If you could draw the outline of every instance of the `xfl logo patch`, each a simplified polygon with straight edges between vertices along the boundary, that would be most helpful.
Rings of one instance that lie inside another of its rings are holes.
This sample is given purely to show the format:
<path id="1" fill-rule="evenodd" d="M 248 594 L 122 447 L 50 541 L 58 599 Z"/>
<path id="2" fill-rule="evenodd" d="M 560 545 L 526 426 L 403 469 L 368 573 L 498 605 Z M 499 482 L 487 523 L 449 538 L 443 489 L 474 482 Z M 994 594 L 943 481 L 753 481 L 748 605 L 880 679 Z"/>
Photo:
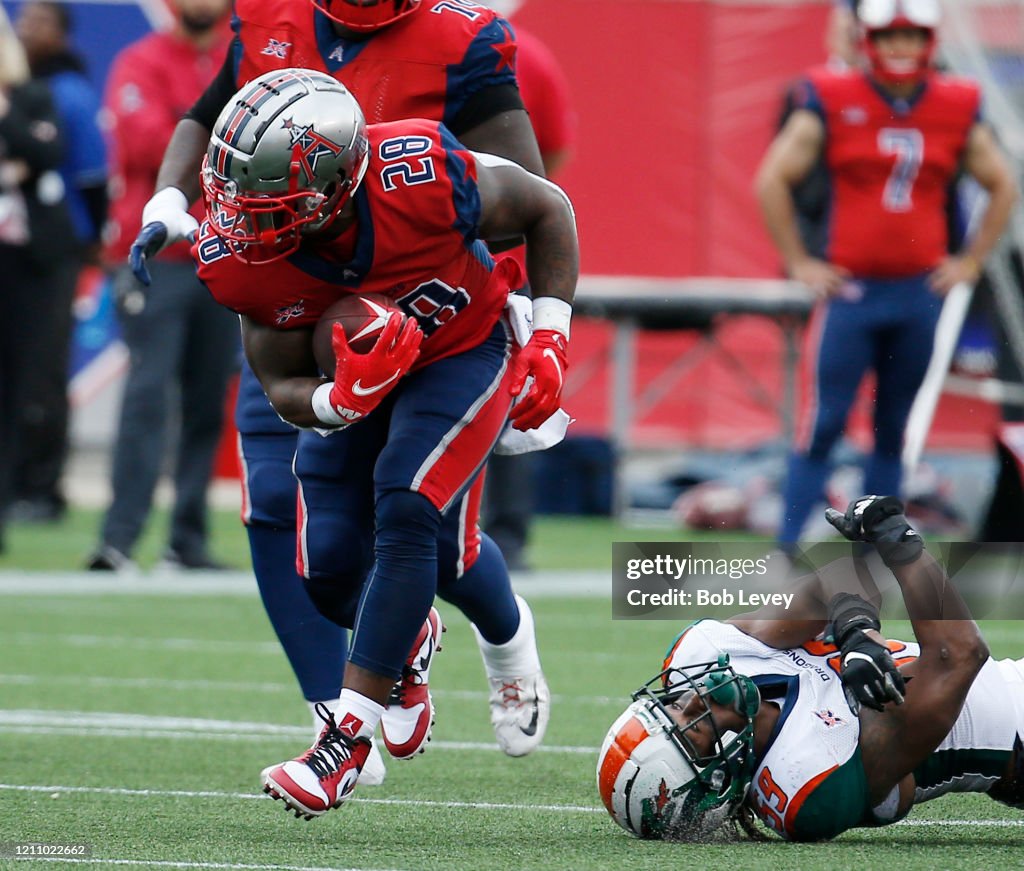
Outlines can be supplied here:
<path id="1" fill-rule="evenodd" d="M 261 54 L 270 56 L 282 59 L 286 59 L 292 43 L 270 38 L 266 46 L 261 50 Z"/>

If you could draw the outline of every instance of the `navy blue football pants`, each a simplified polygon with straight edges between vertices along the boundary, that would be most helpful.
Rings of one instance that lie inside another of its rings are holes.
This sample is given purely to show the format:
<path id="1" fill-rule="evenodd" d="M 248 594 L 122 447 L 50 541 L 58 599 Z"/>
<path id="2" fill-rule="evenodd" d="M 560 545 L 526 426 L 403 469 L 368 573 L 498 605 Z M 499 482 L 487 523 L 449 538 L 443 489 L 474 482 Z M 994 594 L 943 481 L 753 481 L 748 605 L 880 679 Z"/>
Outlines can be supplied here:
<path id="1" fill-rule="evenodd" d="M 341 626 L 354 624 L 354 599 L 337 592 L 361 585 L 373 564 L 372 499 L 365 516 L 369 521 L 347 526 L 360 544 L 345 549 L 344 557 L 327 572 L 316 571 L 305 581 L 296 571 L 296 480 L 291 468 L 299 434 L 275 415 L 250 367 L 244 365 L 236 410 L 243 484 L 243 517 L 249 534 L 254 570 L 267 613 L 300 683 L 305 698 L 311 701 L 336 697 L 340 688 L 346 651 L 346 634 Z M 518 627 L 518 613 L 504 561 L 495 544 L 477 528 L 480 488 L 476 485 L 463 493 L 443 518 L 438 539 L 438 594 L 464 611 L 492 644 L 507 641 Z M 337 436 L 323 438 L 309 433 L 313 458 L 323 449 L 329 459 L 334 455 L 328 447 Z M 334 480 L 324 480 L 324 487 L 345 489 L 348 476 L 332 461 Z"/>
<path id="2" fill-rule="evenodd" d="M 849 283 L 860 296 L 836 297 L 820 305 L 813 315 L 805 340 L 804 377 L 809 396 L 790 459 L 784 497 L 785 512 L 778 541 L 785 546 L 795 543 L 814 507 L 824 500 L 831 450 L 842 434 L 859 385 L 867 371 L 874 371 L 877 381 L 874 411 L 874 444 L 859 492 L 899 495 L 901 484 L 901 455 L 904 430 L 909 411 L 928 366 L 942 300 L 928 289 L 925 275 L 896 280 L 862 279 Z"/>

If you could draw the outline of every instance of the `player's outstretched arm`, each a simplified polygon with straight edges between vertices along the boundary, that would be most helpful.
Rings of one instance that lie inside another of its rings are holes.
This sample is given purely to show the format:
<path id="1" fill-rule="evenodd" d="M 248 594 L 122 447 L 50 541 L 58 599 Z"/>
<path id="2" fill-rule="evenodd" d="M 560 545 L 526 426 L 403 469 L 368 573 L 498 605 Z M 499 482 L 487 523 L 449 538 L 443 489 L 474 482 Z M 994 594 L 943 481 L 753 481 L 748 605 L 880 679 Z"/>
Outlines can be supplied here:
<path id="1" fill-rule="evenodd" d="M 140 282 L 148 286 L 151 282 L 147 261 L 169 245 L 192 237 L 198 230 L 198 222 L 189 212 L 189 207 L 198 195 L 200 166 L 210 132 L 193 120 L 183 119 L 176 127 L 163 159 L 157 181 L 156 192 L 145 205 L 142 216 L 142 226 L 130 250 L 129 261 L 133 272 Z"/>
<path id="2" fill-rule="evenodd" d="M 140 230 L 130 250 L 129 261 L 137 280 L 148 286 L 151 282 L 147 261 L 171 244 L 193 237 L 198 229 L 198 223 L 189 212 L 190 205 L 198 198 L 200 190 L 199 176 L 202 161 L 216 117 L 234 93 L 234 70 L 230 51 L 219 73 L 183 119 L 178 122 L 162 158 L 153 196 L 144 207 Z"/>
<path id="3" fill-rule="evenodd" d="M 903 809 L 912 800 L 913 786 L 911 774 L 946 737 L 957 718 L 973 681 L 989 656 L 988 648 L 962 599 L 941 566 L 925 551 L 920 537 L 904 518 L 902 505 L 896 498 L 868 496 L 852 502 L 845 515 L 830 510 L 828 519 L 850 540 L 871 542 L 896 577 L 921 650 L 920 658 L 901 669 L 907 680 L 905 704 L 879 713 L 865 709 L 861 714 L 861 752 L 873 801 L 882 802 L 896 786 L 901 790 Z"/>
<path id="4" fill-rule="evenodd" d="M 812 573 L 791 579 L 784 578 L 785 591 L 792 594 L 789 604 L 767 604 L 756 610 L 737 615 L 726 621 L 770 647 L 777 649 L 791 649 L 813 640 L 823 633 L 834 615 L 830 612 L 830 605 L 840 595 L 854 595 L 877 615 L 881 596 L 873 579 L 860 560 L 845 556 L 822 566 Z"/>
<path id="5" fill-rule="evenodd" d="M 200 184 L 199 175 L 203 157 L 210 139 L 210 130 L 191 118 L 185 118 L 178 122 L 164 155 L 158 174 L 155 189 L 159 191 L 167 187 L 174 187 L 182 191 L 190 204 L 198 198 L 200 193 Z"/>
<path id="6" fill-rule="evenodd" d="M 533 336 L 516 356 L 512 389 L 513 395 L 519 396 L 526 387 L 528 376 L 534 379 L 528 391 L 513 408 L 510 418 L 514 427 L 523 431 L 538 427 L 558 410 L 565 377 L 572 302 L 578 277 L 579 254 L 574 213 L 569 199 L 559 187 L 509 161 L 489 155 L 475 153 L 481 202 L 480 235 L 489 241 L 525 236 L 528 252 L 527 271 L 533 295 Z"/>

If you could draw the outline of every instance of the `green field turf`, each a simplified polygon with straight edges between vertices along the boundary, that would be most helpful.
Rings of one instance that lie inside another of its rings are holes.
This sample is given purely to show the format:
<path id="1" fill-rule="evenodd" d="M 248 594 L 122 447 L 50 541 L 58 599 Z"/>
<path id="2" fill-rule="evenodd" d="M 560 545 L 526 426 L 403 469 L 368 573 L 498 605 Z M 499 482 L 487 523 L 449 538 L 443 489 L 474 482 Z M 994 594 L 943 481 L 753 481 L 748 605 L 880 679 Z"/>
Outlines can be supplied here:
<path id="1" fill-rule="evenodd" d="M 682 531 L 669 528 L 643 528 L 627 527 L 605 517 L 558 517 L 538 516 L 534 522 L 528 558 L 536 568 L 561 569 L 603 569 L 610 564 L 610 541 L 660 541 L 683 537 Z M 0 555 L 0 571 L 17 569 L 59 571 L 79 570 L 96 543 L 102 517 L 98 510 L 75 508 L 68 512 L 67 518 L 58 524 L 14 525 L 7 530 L 7 551 Z M 236 510 L 210 511 L 210 544 L 213 555 L 231 567 L 248 570 L 250 563 L 246 536 Z M 134 556 L 144 570 L 157 562 L 167 541 L 168 513 L 165 509 L 155 509 Z M 718 533 L 710 534 L 687 532 L 686 539 L 749 537 Z"/>
<path id="2" fill-rule="evenodd" d="M 406 763 L 390 763 L 385 786 L 359 789 L 352 803 L 313 822 L 296 820 L 257 790 L 260 768 L 295 755 L 308 744 L 308 714 L 256 596 L 68 592 L 42 595 L 0 591 L 0 632 L 4 649 L 0 680 L 0 841 L 89 842 L 92 867 L 467 870 L 505 869 L 811 869 L 1007 869 L 1024 867 L 1022 816 L 983 797 L 947 797 L 915 810 L 910 822 L 881 830 L 861 830 L 828 844 L 736 843 L 690 846 L 635 841 L 619 831 L 601 808 L 593 781 L 596 752 L 606 729 L 627 702 L 627 692 L 652 675 L 678 627 L 666 622 L 612 621 L 605 598 L 545 597 L 536 592 L 544 577 L 531 585 L 541 650 L 555 701 L 544 749 L 522 760 L 498 753 L 488 721 L 482 666 L 466 621 L 450 608 L 443 612 L 449 631 L 430 677 L 439 717 L 428 753 Z M 1007 622 L 984 627 L 996 656 L 1024 655 L 1022 624 Z M 47 863 L 46 867 L 90 867 L 82 864 Z M 0 868 L 23 866 L 0 858 Z"/>

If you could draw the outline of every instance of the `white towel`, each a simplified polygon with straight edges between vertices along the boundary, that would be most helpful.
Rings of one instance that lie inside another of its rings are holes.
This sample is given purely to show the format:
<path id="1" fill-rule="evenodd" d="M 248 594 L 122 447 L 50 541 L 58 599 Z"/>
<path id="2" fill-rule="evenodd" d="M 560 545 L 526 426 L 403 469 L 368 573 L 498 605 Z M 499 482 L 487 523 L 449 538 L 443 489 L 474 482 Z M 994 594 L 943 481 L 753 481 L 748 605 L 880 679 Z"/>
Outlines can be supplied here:
<path id="1" fill-rule="evenodd" d="M 514 455 L 547 449 L 564 440 L 568 426 L 574 421 L 563 409 L 559 409 L 539 427 L 525 431 L 518 430 L 507 423 L 494 449 L 494 454 L 505 455 Z"/>

